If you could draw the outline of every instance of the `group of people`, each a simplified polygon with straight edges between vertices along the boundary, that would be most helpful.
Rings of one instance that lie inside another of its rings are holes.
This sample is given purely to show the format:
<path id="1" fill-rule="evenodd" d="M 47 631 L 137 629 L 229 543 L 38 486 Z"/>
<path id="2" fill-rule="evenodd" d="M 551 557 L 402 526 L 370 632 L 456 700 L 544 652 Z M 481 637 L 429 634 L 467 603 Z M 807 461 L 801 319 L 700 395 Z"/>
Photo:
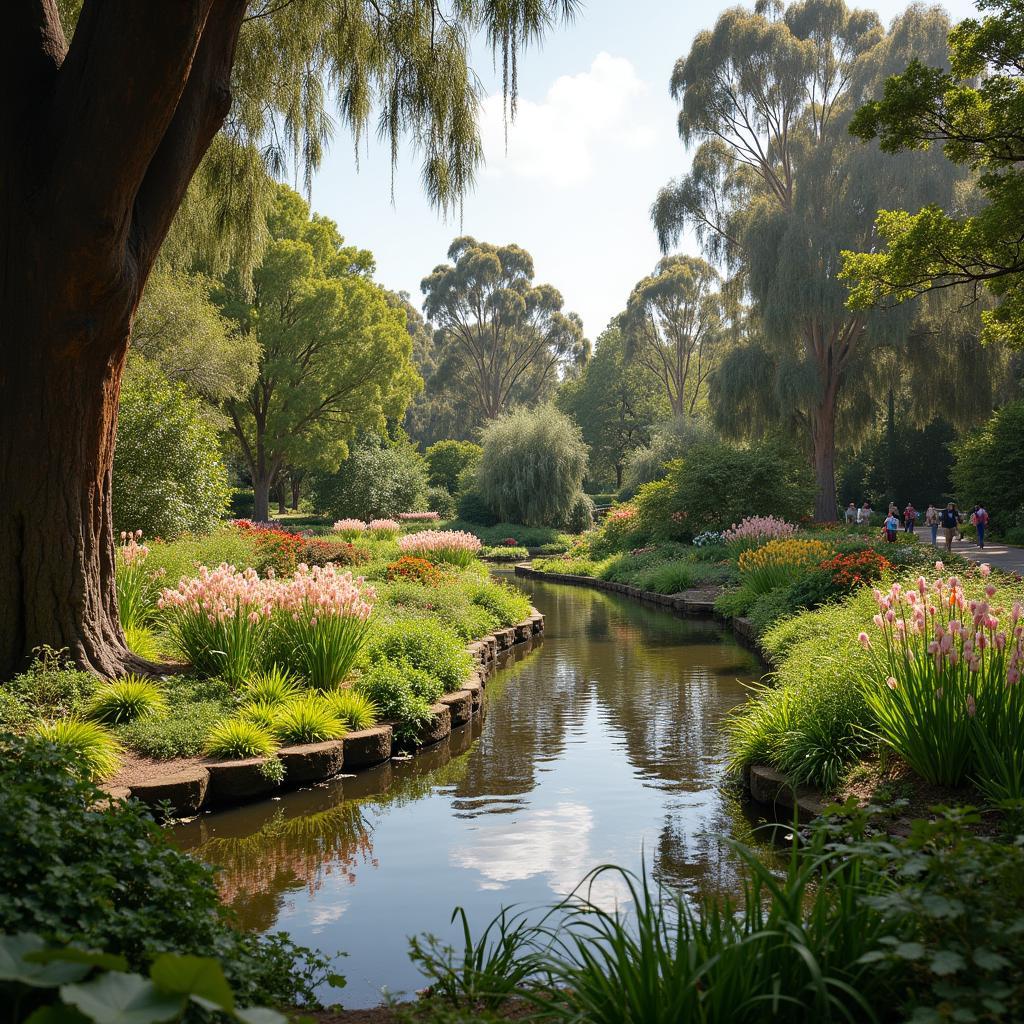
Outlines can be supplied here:
<path id="1" fill-rule="evenodd" d="M 934 504 L 929 505 L 924 515 L 924 525 L 930 529 L 932 546 L 937 546 L 939 528 L 943 530 L 946 550 L 951 552 L 954 538 L 964 539 L 964 525 L 967 520 L 975 530 L 979 549 L 985 547 L 985 532 L 989 517 L 986 509 L 981 505 L 975 505 L 968 517 L 958 510 L 955 502 L 949 502 L 944 509 L 938 510 Z M 901 515 L 896 504 L 891 502 L 883 522 L 883 527 L 887 541 L 894 543 L 901 528 L 908 533 L 914 532 L 919 514 L 913 504 L 908 502 Z M 858 508 L 852 500 L 846 508 L 844 516 L 847 524 L 870 525 L 873 509 L 867 500 Z"/>

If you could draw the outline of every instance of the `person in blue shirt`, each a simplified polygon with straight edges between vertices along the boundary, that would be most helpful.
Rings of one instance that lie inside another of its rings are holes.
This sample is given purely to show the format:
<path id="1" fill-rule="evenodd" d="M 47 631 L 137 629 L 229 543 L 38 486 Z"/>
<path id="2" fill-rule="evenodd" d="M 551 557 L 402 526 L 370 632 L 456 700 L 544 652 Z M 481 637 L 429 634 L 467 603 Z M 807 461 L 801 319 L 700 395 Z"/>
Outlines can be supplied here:
<path id="1" fill-rule="evenodd" d="M 885 532 L 887 541 L 891 543 L 895 543 L 900 525 L 899 518 L 891 510 L 884 523 Z"/>

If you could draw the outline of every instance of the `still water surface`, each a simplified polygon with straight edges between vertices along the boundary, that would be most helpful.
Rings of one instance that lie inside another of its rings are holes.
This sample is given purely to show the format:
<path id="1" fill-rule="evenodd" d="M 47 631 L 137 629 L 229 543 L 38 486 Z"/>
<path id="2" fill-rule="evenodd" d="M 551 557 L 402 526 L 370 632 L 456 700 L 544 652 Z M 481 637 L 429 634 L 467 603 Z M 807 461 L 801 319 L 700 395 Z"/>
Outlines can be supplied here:
<path id="1" fill-rule="evenodd" d="M 694 894 L 735 888 L 738 868 L 727 839 L 751 840 L 753 821 L 723 783 L 725 752 L 719 722 L 745 695 L 744 685 L 760 675 L 756 659 L 715 622 L 685 619 L 614 596 L 587 589 L 516 580 L 547 618 L 543 641 L 508 652 L 507 665 L 488 681 L 485 715 L 423 755 L 260 804 L 200 817 L 174 830 L 179 844 L 222 868 L 222 893 L 248 928 L 286 930 L 300 943 L 348 955 L 337 967 L 349 980 L 341 996 L 348 1007 L 379 1003 L 381 989 L 410 993 L 424 983 L 407 958 L 407 935 L 428 931 L 445 936 L 453 906 L 462 905 L 478 929 L 504 905 L 543 905 L 568 892 L 594 867 L 610 861 L 637 870 L 644 859 L 658 879 Z M 610 878 L 596 897 L 610 905 L 622 898 Z"/>

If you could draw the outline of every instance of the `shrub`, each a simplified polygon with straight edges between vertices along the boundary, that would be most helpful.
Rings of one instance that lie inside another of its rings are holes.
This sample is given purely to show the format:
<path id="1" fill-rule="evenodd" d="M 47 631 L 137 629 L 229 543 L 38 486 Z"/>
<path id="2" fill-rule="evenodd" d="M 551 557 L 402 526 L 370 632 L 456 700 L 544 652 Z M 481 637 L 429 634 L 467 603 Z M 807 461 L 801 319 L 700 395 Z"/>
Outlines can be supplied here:
<path id="1" fill-rule="evenodd" d="M 373 727 L 379 719 L 379 710 L 374 701 L 362 693 L 352 689 L 335 689 L 322 694 L 322 702 L 347 730 L 356 731 Z"/>
<path id="2" fill-rule="evenodd" d="M 459 690 L 468 677 L 472 666 L 472 660 L 461 639 L 456 633 L 433 622 L 414 620 L 400 620 L 383 628 L 370 640 L 369 651 L 372 662 L 383 660 L 423 670 L 440 681 L 444 693 Z"/>
<path id="3" fill-rule="evenodd" d="M 255 722 L 241 718 L 234 718 L 219 722 L 210 731 L 206 739 L 205 752 L 210 756 L 228 759 L 244 759 L 269 756 L 273 754 L 278 745 L 273 734 Z"/>
<path id="4" fill-rule="evenodd" d="M 646 591 L 662 594 L 676 594 L 686 590 L 693 586 L 695 575 L 693 565 L 682 562 L 669 562 L 648 570 L 640 574 L 635 585 Z"/>
<path id="5" fill-rule="evenodd" d="M 40 722 L 34 727 L 32 735 L 38 739 L 54 745 L 68 762 L 68 768 L 86 778 L 101 781 L 115 774 L 120 764 L 120 749 L 116 741 L 106 729 L 94 722 L 81 720 L 72 717 L 52 722 Z"/>
<path id="6" fill-rule="evenodd" d="M 35 649 L 35 658 L 26 671 L 15 676 L 0 688 L 0 724 L 17 729 L 34 720 L 41 718 L 59 719 L 82 712 L 96 685 L 96 677 L 89 673 L 77 670 L 63 651 L 56 651 L 46 646 Z"/>
<path id="7" fill-rule="evenodd" d="M 468 470 L 473 471 L 479 463 L 482 453 L 482 447 L 469 441 L 441 440 L 428 447 L 425 454 L 429 472 L 429 483 L 431 487 L 445 489 L 450 495 L 458 492 L 460 476 Z"/>
<path id="8" fill-rule="evenodd" d="M 713 442 L 716 434 L 707 421 L 688 417 L 680 417 L 660 424 L 655 428 L 650 447 L 635 448 L 626 458 L 623 477 L 623 486 L 619 495 L 623 500 L 633 497 L 642 485 L 664 478 L 668 471 L 668 464 L 682 457 L 696 444 Z"/>
<path id="9" fill-rule="evenodd" d="M 219 680 L 202 680 L 179 676 L 171 676 L 163 683 L 167 707 L 164 712 L 138 718 L 129 723 L 115 727 L 115 734 L 122 745 L 142 755 L 158 759 L 197 756 L 203 752 L 206 737 L 211 727 L 233 710 L 227 684 Z"/>
<path id="10" fill-rule="evenodd" d="M 366 520 L 379 517 L 393 517 L 402 512 L 423 507 L 426 498 L 427 472 L 425 461 L 411 445 L 405 442 L 383 447 L 379 439 L 372 438 L 352 448 L 348 457 L 337 472 L 313 477 L 312 502 L 315 513 L 340 519 L 355 518 Z"/>
<path id="11" fill-rule="evenodd" d="M 520 408 L 489 423 L 482 432 L 483 452 L 477 474 L 477 486 L 484 501 L 506 521 L 539 526 L 564 524 L 580 494 L 587 465 L 587 448 L 575 423 L 551 406 L 534 409 Z"/>
<path id="12" fill-rule="evenodd" d="M 457 512 L 460 519 L 468 523 L 488 527 L 493 526 L 500 521 L 500 517 L 491 506 L 477 487 L 473 485 L 468 488 L 460 491 L 457 500 Z"/>
<path id="13" fill-rule="evenodd" d="M 296 553 L 297 564 L 304 564 L 308 566 L 324 566 L 330 564 L 340 567 L 358 565 L 368 560 L 368 554 L 351 543 L 344 542 L 340 543 L 332 540 L 303 536 Z"/>
<path id="14" fill-rule="evenodd" d="M 194 576 L 200 566 L 212 567 L 225 563 L 230 565 L 259 567 L 263 561 L 257 552 L 257 545 L 253 536 L 230 524 L 226 524 L 202 536 L 186 536 L 172 542 L 150 541 L 146 564 L 164 587 L 176 587 L 182 579 Z"/>
<path id="15" fill-rule="evenodd" d="M 592 498 L 581 491 L 573 499 L 567 513 L 560 525 L 570 533 L 579 534 L 591 529 L 594 523 L 594 503 Z"/>
<path id="16" fill-rule="evenodd" d="M 640 542 L 639 523 L 637 518 L 635 505 L 625 504 L 612 509 L 603 519 L 595 533 L 590 537 L 590 549 L 595 556 L 600 557 L 616 552 L 637 547 Z"/>
<path id="17" fill-rule="evenodd" d="M 886 557 L 873 549 L 867 548 L 859 551 L 836 555 L 832 558 L 821 563 L 821 570 L 830 575 L 832 584 L 839 589 L 848 591 L 864 584 L 877 581 L 885 573 L 892 569 L 892 565 Z"/>
<path id="18" fill-rule="evenodd" d="M 759 441 L 743 447 L 715 442 L 702 442 L 691 446 L 682 458 L 671 464 L 665 479 L 642 486 L 635 499 L 640 526 L 646 537 L 669 540 L 684 540 L 708 530 L 721 531 L 751 514 L 779 516 L 796 522 L 813 507 L 814 486 L 803 454 L 786 443 Z"/>
<path id="19" fill-rule="evenodd" d="M 142 805 L 134 801 L 111 804 L 94 784 L 72 778 L 64 771 L 62 759 L 53 749 L 8 738 L 0 751 L 0 879 L 0 932 L 13 933 L 34 930 L 59 943 L 71 942 L 126 957 L 132 970 L 144 970 L 159 953 L 176 951 L 221 959 L 240 1004 L 309 1005 L 325 972 L 326 961 L 279 935 L 261 937 L 234 930 L 219 900 L 213 870 L 175 848 Z"/>
<path id="20" fill-rule="evenodd" d="M 280 706 L 275 725 L 275 733 L 284 744 L 302 744 L 323 742 L 341 737 L 345 731 L 345 726 L 336 714 L 332 706 L 313 693 Z"/>
<path id="21" fill-rule="evenodd" d="M 427 508 L 433 513 L 435 519 L 452 519 L 457 515 L 458 505 L 456 497 L 444 487 L 431 486 L 427 488 L 426 497 Z M 399 515 L 400 519 L 405 517 Z"/>
<path id="22" fill-rule="evenodd" d="M 275 664 L 270 669 L 255 674 L 244 683 L 239 693 L 240 698 L 247 701 L 279 705 L 297 698 L 303 691 L 296 676 L 289 670 Z"/>
<path id="23" fill-rule="evenodd" d="M 487 610 L 501 626 L 509 626 L 524 621 L 531 612 L 530 602 L 522 591 L 505 583 L 486 581 L 472 588 L 470 596 L 472 603 Z"/>
<path id="24" fill-rule="evenodd" d="M 410 673 L 407 666 L 397 664 L 382 658 L 359 678 L 355 685 L 357 691 L 371 701 L 377 708 L 381 718 L 409 725 L 416 725 L 429 719 L 431 702 L 416 694 L 410 682 Z"/>
<path id="25" fill-rule="evenodd" d="M 739 556 L 739 573 L 744 586 L 754 594 L 762 594 L 775 588 L 789 585 L 804 573 L 817 567 L 830 553 L 828 546 L 821 541 L 788 539 L 770 541 L 761 547 L 745 551 Z"/>
<path id="26" fill-rule="evenodd" d="M 300 561 L 300 556 L 305 544 L 304 539 L 297 534 L 275 527 L 246 520 L 235 520 L 230 524 L 237 530 L 251 539 L 254 545 L 254 559 L 249 565 L 257 571 L 265 573 L 271 570 L 276 574 L 289 575 L 294 572 Z"/>
<path id="27" fill-rule="evenodd" d="M 483 547 L 480 552 L 480 557 L 487 560 L 505 562 L 518 562 L 526 560 L 531 556 L 527 547 L 502 545 L 491 547 Z"/>
<path id="28" fill-rule="evenodd" d="M 469 532 L 446 530 L 426 530 L 404 535 L 398 542 L 399 550 L 408 555 L 433 561 L 439 561 L 464 567 L 472 563 L 482 547 L 479 538 Z"/>
<path id="29" fill-rule="evenodd" d="M 274 598 L 275 605 L 273 645 L 279 660 L 295 667 L 313 687 L 325 689 L 341 684 L 351 668 L 366 637 L 369 619 L 376 595 L 373 589 L 354 579 L 350 573 L 339 573 L 331 566 L 299 570 L 290 581 L 278 585 Z"/>
<path id="30" fill-rule="evenodd" d="M 147 535 L 171 539 L 187 532 L 209 532 L 226 511 L 230 492 L 217 431 L 198 400 L 190 397 L 184 385 L 168 381 L 157 369 L 133 359 L 122 382 L 113 468 L 112 508 L 115 529 L 130 531 L 141 529 Z"/>
<path id="31" fill-rule="evenodd" d="M 431 562 L 421 557 L 409 556 L 403 556 L 395 561 L 388 564 L 386 568 L 385 576 L 388 582 L 403 581 L 415 582 L 428 587 L 438 586 L 443 578 L 442 572 Z"/>
<path id="32" fill-rule="evenodd" d="M 441 519 L 441 515 L 436 511 L 416 511 L 399 513 L 397 517 L 402 523 L 422 523 L 437 522 Z"/>
<path id="33" fill-rule="evenodd" d="M 165 712 L 167 705 L 166 698 L 162 690 L 154 681 L 130 675 L 98 686 L 86 708 L 86 715 L 91 719 L 106 724 L 122 724 L 140 717 Z"/>

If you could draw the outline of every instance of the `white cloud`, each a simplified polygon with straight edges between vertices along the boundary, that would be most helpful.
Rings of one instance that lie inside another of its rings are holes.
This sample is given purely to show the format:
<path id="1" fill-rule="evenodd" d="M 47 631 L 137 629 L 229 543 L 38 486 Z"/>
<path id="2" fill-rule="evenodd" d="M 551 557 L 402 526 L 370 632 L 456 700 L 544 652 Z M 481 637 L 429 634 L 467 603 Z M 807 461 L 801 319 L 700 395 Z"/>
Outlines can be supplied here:
<path id="1" fill-rule="evenodd" d="M 631 61 L 602 52 L 595 57 L 588 71 L 557 78 L 541 103 L 519 98 L 515 121 L 508 124 L 508 143 L 506 151 L 503 95 L 490 95 L 483 101 L 480 126 L 489 176 L 515 175 L 563 188 L 580 184 L 592 176 L 595 165 L 607 147 L 637 151 L 650 148 L 656 141 L 656 128 L 645 100 L 650 88 L 639 77 Z"/>

